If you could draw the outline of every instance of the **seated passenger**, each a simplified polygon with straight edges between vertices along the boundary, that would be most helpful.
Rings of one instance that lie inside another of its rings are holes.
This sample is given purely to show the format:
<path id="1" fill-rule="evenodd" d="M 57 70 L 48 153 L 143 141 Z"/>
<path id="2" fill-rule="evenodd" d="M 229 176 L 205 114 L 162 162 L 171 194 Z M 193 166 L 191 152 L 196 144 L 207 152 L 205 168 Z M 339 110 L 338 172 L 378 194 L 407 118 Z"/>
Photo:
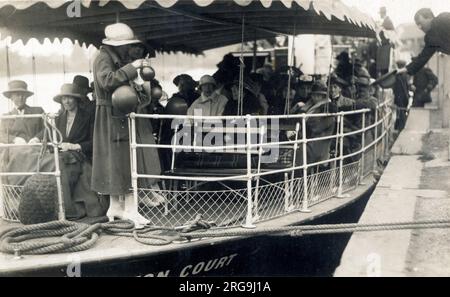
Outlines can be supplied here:
<path id="1" fill-rule="evenodd" d="M 247 79 L 243 83 L 243 96 L 242 109 L 241 114 L 244 115 L 248 114 L 257 115 L 261 114 L 263 111 L 257 96 L 257 92 L 256 88 L 251 80 Z M 231 95 L 231 100 L 228 100 L 223 115 L 238 115 L 239 86 L 239 81 L 234 81 L 230 87 L 232 96 Z"/>
<path id="2" fill-rule="evenodd" d="M 359 77 L 355 79 L 355 81 L 357 92 L 357 101 L 356 99 L 357 104 L 363 108 L 376 109 L 378 103 L 378 99 L 372 96 L 370 92 L 370 79 L 367 77 Z"/>
<path id="3" fill-rule="evenodd" d="M 296 93 L 295 88 L 296 88 L 296 84 L 295 80 L 291 78 L 291 81 L 289 85 L 289 75 L 282 73 L 278 73 L 274 78 L 274 84 L 276 85 L 275 98 L 274 96 L 270 102 L 269 100 L 270 110 L 270 114 L 280 115 L 286 113 L 285 109 L 287 101 L 288 91 L 289 87 L 289 98 L 290 102 L 293 102 Z"/>
<path id="4" fill-rule="evenodd" d="M 61 88 L 61 93 L 54 97 L 54 101 L 62 104 L 63 109 L 61 113 L 56 117 L 55 122 L 56 128 L 62 133 L 62 142 L 60 146 L 60 153 L 61 179 L 66 215 L 67 219 L 78 219 L 86 216 L 102 216 L 106 214 L 106 206 L 99 203 L 99 198 L 94 192 L 90 190 L 90 184 L 92 169 L 91 165 L 93 140 L 94 118 L 94 113 L 90 110 L 81 108 L 82 102 L 86 97 L 85 90 L 74 84 L 64 84 Z"/>
<path id="5" fill-rule="evenodd" d="M 215 92 L 217 86 L 215 81 L 213 77 L 209 75 L 205 75 L 200 78 L 199 87 L 201 93 L 200 97 L 196 99 L 188 109 L 187 115 L 193 115 L 198 113 L 204 116 L 221 116 L 223 113 L 228 100 L 226 97 Z"/>
<path id="6" fill-rule="evenodd" d="M 371 77 L 366 67 L 364 67 L 363 62 L 360 58 L 355 58 L 354 61 L 354 74 L 358 77 L 365 77 L 369 78 Z"/>
<path id="7" fill-rule="evenodd" d="M 313 79 L 311 76 L 303 75 L 299 78 L 296 88 L 296 91 L 292 106 L 290 112 L 291 113 L 297 113 L 300 108 L 307 103 L 310 98 L 311 88 L 313 84 Z"/>
<path id="8" fill-rule="evenodd" d="M 0 123 L 0 143 L 9 143 L 22 144 L 35 141 L 36 140 L 35 136 L 43 129 L 43 120 L 40 118 L 18 118 L 16 119 L 12 119 L 2 120 Z M 34 93 L 27 90 L 27 85 L 24 81 L 18 80 L 14 80 L 9 82 L 7 91 L 3 92 L 3 95 L 13 101 L 14 109 L 4 115 L 20 115 L 43 114 L 44 110 L 40 107 L 31 107 L 26 104 L 26 100 Z"/>
<path id="9" fill-rule="evenodd" d="M 172 95 L 172 98 L 179 98 L 184 99 L 187 104 L 188 107 L 191 106 L 194 101 L 198 98 L 200 94 L 195 90 L 198 84 L 190 75 L 186 74 L 183 74 L 176 76 L 173 81 L 173 82 L 178 88 L 178 92 Z"/>
<path id="10" fill-rule="evenodd" d="M 329 83 L 330 87 L 330 96 L 331 102 L 332 102 L 341 110 L 350 110 L 354 109 L 355 105 L 355 100 L 345 97 L 342 93 L 342 89 L 343 89 L 349 85 L 346 81 L 334 74 L 331 74 Z"/>
<path id="11" fill-rule="evenodd" d="M 263 74 L 253 73 L 248 77 L 254 82 L 254 84 L 257 98 L 260 106 L 261 106 L 262 110 L 261 109 L 261 114 L 266 115 L 268 114 L 269 105 L 266 97 L 262 92 L 262 87 L 264 84 Z"/>
<path id="12" fill-rule="evenodd" d="M 300 109 L 300 113 L 314 114 L 331 113 L 336 113 L 338 110 L 336 105 L 327 98 L 328 94 L 326 85 L 320 81 L 316 81 L 312 87 L 311 98 L 307 103 L 307 104 Z M 306 123 L 306 133 L 308 139 L 329 136 L 334 133 L 336 124 L 336 116 L 324 116 L 322 117 L 315 117 L 307 118 Z M 308 163 L 313 163 L 329 159 L 330 155 L 330 151 L 331 139 L 324 140 L 312 141 L 307 143 L 307 159 Z M 302 164 L 302 155 L 301 150 L 297 150 L 297 155 L 296 159 L 298 164 Z"/>
<path id="13" fill-rule="evenodd" d="M 332 102 L 336 105 L 339 111 L 348 111 L 357 109 L 358 106 L 355 100 L 342 96 L 342 89 L 349 85 L 348 83 L 334 74 L 330 75 L 330 98 Z M 345 133 L 353 131 L 360 129 L 361 119 L 361 114 L 353 114 L 344 116 L 344 131 Z M 348 154 L 357 150 L 360 148 L 360 143 L 361 135 L 351 135 L 344 138 L 344 145 L 343 143 L 344 154 Z M 355 156 L 355 157 L 344 160 L 356 161 L 359 156 Z"/>

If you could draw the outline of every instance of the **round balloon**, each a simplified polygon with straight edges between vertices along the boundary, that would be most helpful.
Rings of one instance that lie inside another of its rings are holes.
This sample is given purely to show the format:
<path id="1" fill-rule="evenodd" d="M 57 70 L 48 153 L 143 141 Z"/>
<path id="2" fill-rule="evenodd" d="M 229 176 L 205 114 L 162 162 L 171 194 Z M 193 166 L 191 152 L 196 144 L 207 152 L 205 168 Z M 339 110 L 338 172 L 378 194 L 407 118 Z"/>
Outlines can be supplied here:
<path id="1" fill-rule="evenodd" d="M 138 97 L 135 91 L 132 87 L 128 85 L 118 87 L 113 93 L 112 96 L 112 103 L 113 107 L 120 111 L 121 113 L 126 114 L 133 112 L 138 104 Z"/>
<path id="2" fill-rule="evenodd" d="M 150 66 L 146 66 L 141 68 L 140 74 L 141 78 L 145 81 L 150 81 L 155 78 L 155 73 L 154 69 Z"/>
<path id="3" fill-rule="evenodd" d="M 168 102 L 165 108 L 165 113 L 167 114 L 180 115 L 185 115 L 187 114 L 188 106 L 186 102 L 183 98 L 177 97 L 172 97 Z"/>

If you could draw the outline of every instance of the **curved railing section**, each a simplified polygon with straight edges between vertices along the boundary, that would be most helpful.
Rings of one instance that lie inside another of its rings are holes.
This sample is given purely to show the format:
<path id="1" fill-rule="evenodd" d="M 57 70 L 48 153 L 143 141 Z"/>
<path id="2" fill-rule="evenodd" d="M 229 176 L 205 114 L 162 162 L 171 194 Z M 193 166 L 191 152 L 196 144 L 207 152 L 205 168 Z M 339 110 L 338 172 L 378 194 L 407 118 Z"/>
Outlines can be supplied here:
<path id="1" fill-rule="evenodd" d="M 253 227 L 255 223 L 272 219 L 297 211 L 310 212 L 310 207 L 334 197 L 346 197 L 346 193 L 358 187 L 369 174 L 376 170 L 378 159 L 388 156 L 390 131 L 393 126 L 391 104 L 393 100 L 389 99 L 378 105 L 376 110 L 363 109 L 332 114 L 307 114 L 276 116 L 219 116 L 215 117 L 139 114 L 132 113 L 129 118 L 132 180 L 132 186 L 136 206 L 139 212 L 157 226 L 174 227 L 184 225 L 201 214 L 203 219 L 216 222 L 218 226 L 227 227 L 238 226 Z M 136 121 L 140 119 L 151 119 L 172 120 L 173 136 L 170 144 L 142 144 L 137 142 Z M 137 150 L 150 148 L 171 150 L 171 166 L 160 174 L 144 174 L 137 171 L 139 161 Z M 335 119 L 334 133 L 320 137 L 308 138 L 307 123 L 314 118 L 331 118 Z M 315 160 L 308 162 L 313 146 L 308 144 L 323 141 L 331 142 L 332 153 L 330 158 Z M 228 133 L 232 135 L 243 134 L 243 142 L 220 144 L 203 143 L 198 140 L 211 139 L 214 133 L 225 138 Z M 277 135 L 273 132 L 276 127 L 279 133 L 285 129 L 280 121 L 289 121 L 292 138 L 285 140 L 273 140 L 268 134 Z M 278 150 L 279 156 L 284 159 L 281 166 L 273 166 L 264 162 L 263 157 L 267 155 L 267 150 Z M 141 186 L 139 181 L 147 179 L 157 179 L 162 187 L 150 188 Z M 358 129 L 347 131 L 346 120 L 355 116 L 360 119 Z M 344 145 L 351 138 L 360 146 L 345 153 Z M 205 167 L 202 159 L 219 152 L 223 158 L 214 159 Z M 148 202 L 156 195 L 164 197 L 165 202 L 158 205 Z M 231 153 L 235 166 L 223 166 L 229 159 Z M 191 162 L 186 166 L 186 160 L 193 156 L 197 158 L 196 162 Z M 234 123 L 234 127 L 223 125 L 224 121 Z M 207 129 L 196 130 L 207 122 Z M 287 149 L 294 152 L 284 157 Z M 239 120 L 243 125 L 235 125 Z M 190 138 L 185 136 L 191 132 Z"/>

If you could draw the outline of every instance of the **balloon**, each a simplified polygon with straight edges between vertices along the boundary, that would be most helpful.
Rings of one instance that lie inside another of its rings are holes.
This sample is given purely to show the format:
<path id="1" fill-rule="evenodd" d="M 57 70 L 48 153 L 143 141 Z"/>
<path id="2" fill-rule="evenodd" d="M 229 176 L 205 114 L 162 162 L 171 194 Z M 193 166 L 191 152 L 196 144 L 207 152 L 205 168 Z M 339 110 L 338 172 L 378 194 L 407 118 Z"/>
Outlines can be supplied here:
<path id="1" fill-rule="evenodd" d="M 188 106 L 186 102 L 183 98 L 177 97 L 172 97 L 168 102 L 165 108 L 165 112 L 166 114 L 179 115 L 186 115 L 187 113 Z"/>
<path id="2" fill-rule="evenodd" d="M 135 91 L 132 87 L 128 85 L 118 87 L 113 93 L 112 96 L 112 105 L 122 113 L 127 114 L 135 110 L 135 109 L 138 104 L 138 97 Z"/>
<path id="3" fill-rule="evenodd" d="M 158 100 L 162 97 L 163 93 L 161 88 L 159 87 L 155 87 L 151 89 L 151 94 L 152 100 Z"/>
<path id="4" fill-rule="evenodd" d="M 154 69 L 150 66 L 145 66 L 141 68 L 140 74 L 141 78 L 145 81 L 149 81 L 155 78 L 155 73 Z"/>

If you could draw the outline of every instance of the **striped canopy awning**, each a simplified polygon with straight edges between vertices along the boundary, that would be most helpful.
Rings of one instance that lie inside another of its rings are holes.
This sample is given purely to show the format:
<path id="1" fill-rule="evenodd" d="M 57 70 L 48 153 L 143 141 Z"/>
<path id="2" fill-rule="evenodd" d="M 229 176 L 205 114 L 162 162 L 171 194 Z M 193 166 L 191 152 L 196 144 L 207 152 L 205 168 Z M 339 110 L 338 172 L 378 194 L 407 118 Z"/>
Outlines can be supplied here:
<path id="1" fill-rule="evenodd" d="M 46 37 L 52 40 L 56 38 L 67 38 L 80 43 L 99 45 L 104 36 L 104 29 L 106 25 L 119 21 L 127 24 L 132 27 L 137 36 L 159 51 L 181 51 L 189 53 L 200 53 L 205 50 L 251 40 L 269 38 L 278 35 L 319 34 L 367 37 L 374 37 L 375 23 L 370 17 L 353 8 L 349 8 L 338 0 L 146 0 L 98 0 L 77 0 L 71 1 L 55 0 L 32 1 L 28 0 L 1 0 L 0 5 L 0 38 L 11 37 L 13 41 L 21 39 L 25 42 L 32 37 L 42 42 Z M 242 35 L 242 23 L 246 31 Z"/>

